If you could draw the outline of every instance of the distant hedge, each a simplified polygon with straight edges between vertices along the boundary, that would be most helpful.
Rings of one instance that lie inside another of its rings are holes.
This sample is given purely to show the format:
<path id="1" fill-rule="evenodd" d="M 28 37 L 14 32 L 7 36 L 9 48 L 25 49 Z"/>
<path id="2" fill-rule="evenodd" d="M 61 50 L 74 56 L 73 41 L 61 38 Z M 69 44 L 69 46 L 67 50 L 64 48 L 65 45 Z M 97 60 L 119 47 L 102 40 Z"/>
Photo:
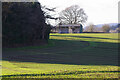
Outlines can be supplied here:
<path id="1" fill-rule="evenodd" d="M 22 45 L 22 46 L 29 45 L 35 45 L 35 44 L 39 45 L 40 44 L 47 43 L 48 39 L 49 39 L 49 35 L 51 27 L 45 23 L 45 21 L 44 12 L 42 11 L 40 3 L 36 2 L 3 2 L 2 5 L 2 31 L 3 47 L 14 47 Z"/>

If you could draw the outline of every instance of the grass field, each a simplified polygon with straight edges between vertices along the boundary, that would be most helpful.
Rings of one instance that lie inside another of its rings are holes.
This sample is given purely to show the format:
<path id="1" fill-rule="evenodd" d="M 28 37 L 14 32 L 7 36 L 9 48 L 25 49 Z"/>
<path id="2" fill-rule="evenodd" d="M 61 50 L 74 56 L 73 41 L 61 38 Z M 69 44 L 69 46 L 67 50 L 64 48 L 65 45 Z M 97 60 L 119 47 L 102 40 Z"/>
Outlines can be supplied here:
<path id="1" fill-rule="evenodd" d="M 3 53 L 2 70 L 2 77 L 6 78 L 118 78 L 118 74 L 120 74 L 118 70 L 118 68 L 120 68 L 118 65 L 118 43 L 120 43 L 120 38 L 119 38 L 117 33 L 107 33 L 109 34 L 103 33 L 96 34 L 88 33 L 90 34 L 82 33 L 80 34 L 50 34 L 50 37 L 49 44 L 41 47 L 42 46 L 32 47 L 23 48 L 9 49 L 3 49 Z"/>

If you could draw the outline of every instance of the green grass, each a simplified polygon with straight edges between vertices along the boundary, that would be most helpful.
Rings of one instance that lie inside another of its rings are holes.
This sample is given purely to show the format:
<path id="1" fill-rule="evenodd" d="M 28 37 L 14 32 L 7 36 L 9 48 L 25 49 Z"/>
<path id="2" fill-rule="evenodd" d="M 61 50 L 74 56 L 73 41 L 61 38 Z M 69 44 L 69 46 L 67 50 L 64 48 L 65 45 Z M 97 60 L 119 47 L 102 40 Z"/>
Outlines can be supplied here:
<path id="1" fill-rule="evenodd" d="M 56 34 L 50 34 L 52 35 L 51 38 L 51 39 L 55 39 L 68 40 L 76 40 L 89 41 L 101 42 L 105 42 L 116 43 L 120 43 L 120 37 L 117 36 L 120 34 L 116 33 L 98 33 L 100 34 L 91 33 L 87 34 L 89 33 L 83 33 L 81 34 L 60 34 L 62 35 Z M 119 40 L 118 41 L 118 39 L 119 39 Z"/>
<path id="2" fill-rule="evenodd" d="M 32 47 L 21 48 L 13 49 L 7 49 L 3 50 L 2 72 L 2 76 L 6 78 L 6 77 L 11 78 L 118 78 L 118 74 L 119 74 L 118 68 L 120 68 L 118 65 L 118 43 L 120 43 L 117 33 L 111 33 L 107 34 L 103 33 L 96 34 L 88 33 L 90 34 L 82 33 L 80 34 L 50 34 L 50 37 L 49 44 L 44 47 L 40 46 L 36 48 Z"/>
<path id="3" fill-rule="evenodd" d="M 9 61 L 3 61 L 3 65 L 7 67 L 3 67 L 3 70 L 4 72 L 3 72 L 4 75 L 17 75 L 17 76 L 10 76 L 12 78 L 12 77 L 21 77 L 22 78 L 22 77 L 25 78 L 26 77 L 30 78 L 31 77 L 33 78 L 34 77 L 34 78 L 37 78 L 38 77 L 38 78 L 41 78 L 42 77 L 42 78 L 45 78 L 45 77 L 54 77 L 54 78 L 61 78 L 62 77 L 62 78 L 65 78 L 68 77 L 68 78 L 84 78 L 84 77 L 87 78 L 87 77 L 92 77 L 92 78 L 99 77 L 103 78 L 103 77 L 106 77 L 106 78 L 112 78 L 113 77 L 114 78 L 118 77 L 118 72 L 117 71 L 118 71 L 118 67 L 117 66 L 102 66 L 102 65 L 101 66 L 97 66 L 97 65 L 66 65 L 66 64 L 48 64 L 48 63 L 46 64 L 46 63 L 41 63 L 41 64 L 38 64 L 38 63 L 31 63 L 31 62 L 9 62 Z M 25 76 L 25 74 L 30 74 L 30 76 Z M 41 75 L 41 74 L 46 74 L 46 75 L 39 76 L 39 75 Z M 21 75 L 22 74 L 23 76 L 19 76 L 19 73 Z M 38 76 L 34 76 L 36 73 Z M 31 76 L 32 74 L 33 76 Z M 52 76 L 50 76 L 51 74 Z M 55 74 L 53 75 L 53 74 Z M 9 66 L 8 66 L 9 65 Z"/>

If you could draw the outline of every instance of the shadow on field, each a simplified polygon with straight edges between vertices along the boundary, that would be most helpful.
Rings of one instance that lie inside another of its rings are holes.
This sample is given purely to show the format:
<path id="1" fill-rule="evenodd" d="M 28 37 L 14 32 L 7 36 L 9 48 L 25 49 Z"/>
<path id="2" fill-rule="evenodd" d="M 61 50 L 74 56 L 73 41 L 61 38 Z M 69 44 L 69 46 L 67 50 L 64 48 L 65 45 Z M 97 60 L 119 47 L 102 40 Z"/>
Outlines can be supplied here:
<path id="1" fill-rule="evenodd" d="M 3 55 L 2 59 L 5 60 L 10 61 L 27 62 L 46 63 L 57 64 L 66 64 L 83 65 L 118 65 L 118 44 L 114 43 L 109 43 L 103 42 L 105 43 L 99 42 L 92 42 L 82 41 L 78 41 L 70 40 L 72 41 L 64 40 L 57 40 L 53 39 L 55 40 L 50 40 L 54 42 L 55 46 L 53 46 L 45 48 L 28 49 L 15 50 L 11 50 L 3 49 Z"/>

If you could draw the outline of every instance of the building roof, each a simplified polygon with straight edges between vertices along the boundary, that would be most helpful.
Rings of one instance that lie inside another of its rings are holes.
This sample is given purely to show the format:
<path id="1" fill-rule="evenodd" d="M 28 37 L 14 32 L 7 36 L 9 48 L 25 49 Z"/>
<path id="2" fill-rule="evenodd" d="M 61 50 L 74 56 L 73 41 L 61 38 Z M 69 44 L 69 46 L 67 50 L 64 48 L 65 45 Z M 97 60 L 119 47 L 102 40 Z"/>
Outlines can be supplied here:
<path id="1" fill-rule="evenodd" d="M 58 26 L 63 27 L 78 27 L 76 26 L 80 27 L 82 25 L 80 24 L 61 24 L 63 25 L 59 25 L 55 27 L 60 27 Z"/>
<path id="2" fill-rule="evenodd" d="M 80 26 L 82 24 L 61 24 L 63 25 L 58 25 L 61 26 L 65 27 L 74 26 Z"/>

